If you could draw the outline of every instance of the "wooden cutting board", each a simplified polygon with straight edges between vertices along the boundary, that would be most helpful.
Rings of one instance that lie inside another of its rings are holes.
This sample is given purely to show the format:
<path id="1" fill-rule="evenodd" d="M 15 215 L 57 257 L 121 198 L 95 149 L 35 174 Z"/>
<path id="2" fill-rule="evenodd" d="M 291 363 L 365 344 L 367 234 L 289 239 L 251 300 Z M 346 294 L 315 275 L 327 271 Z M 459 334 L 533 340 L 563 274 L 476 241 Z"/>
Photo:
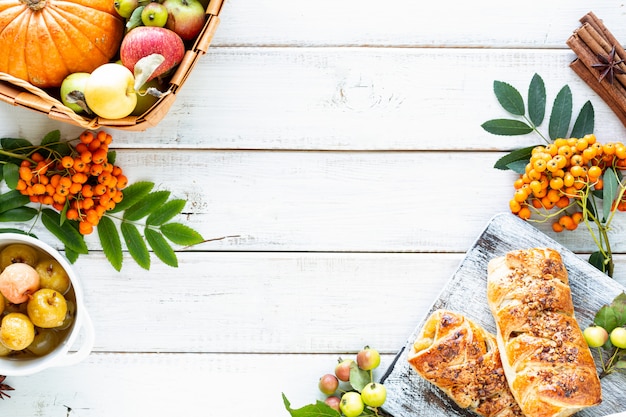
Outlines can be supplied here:
<path id="1" fill-rule="evenodd" d="M 474 416 L 474 414 L 460 408 L 443 393 L 417 375 L 407 363 L 407 355 L 425 320 L 435 309 L 443 308 L 462 313 L 495 334 L 495 323 L 487 304 L 486 292 L 487 264 L 492 258 L 504 255 L 507 251 L 537 247 L 550 247 L 560 252 L 569 274 L 569 280 L 577 319 L 582 329 L 592 323 L 596 311 L 602 306 L 609 303 L 619 294 L 624 292 L 625 288 L 528 223 L 511 214 L 506 213 L 495 216 L 467 253 L 454 274 L 428 312 L 422 319 L 381 380 L 387 388 L 387 400 L 383 408 L 384 412 L 396 417 L 407 417 L 426 416 L 431 417 Z M 579 412 L 576 416 L 598 417 L 626 410 L 625 392 L 626 388 L 626 373 L 615 373 L 602 379 L 603 401 L 601 405 Z M 420 279 L 418 270 L 415 279 Z M 594 356 L 598 365 L 598 356 Z"/>

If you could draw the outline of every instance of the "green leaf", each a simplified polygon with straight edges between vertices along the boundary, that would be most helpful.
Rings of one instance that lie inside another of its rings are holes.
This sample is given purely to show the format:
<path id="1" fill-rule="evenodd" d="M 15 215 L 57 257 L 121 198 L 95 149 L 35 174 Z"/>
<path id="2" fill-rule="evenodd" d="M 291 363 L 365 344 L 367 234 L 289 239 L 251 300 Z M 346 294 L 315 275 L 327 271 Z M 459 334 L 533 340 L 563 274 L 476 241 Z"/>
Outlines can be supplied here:
<path id="1" fill-rule="evenodd" d="M 75 263 L 79 256 L 79 254 L 71 249 L 66 247 L 65 248 L 65 256 L 71 264 Z"/>
<path id="2" fill-rule="evenodd" d="M 123 215 L 123 219 L 130 221 L 136 221 L 148 215 L 166 202 L 170 195 L 169 191 L 164 190 L 160 191 L 157 191 L 150 193 L 126 210 Z"/>
<path id="3" fill-rule="evenodd" d="M 529 161 L 531 156 L 532 150 L 535 146 L 528 146 L 530 147 L 521 148 L 513 151 L 505 155 L 499 159 L 493 167 L 497 169 L 504 170 L 511 169 L 510 164 L 520 161 L 524 161 L 524 167 Z"/>
<path id="4" fill-rule="evenodd" d="M 496 135 L 509 136 L 523 135 L 532 132 L 533 128 L 524 122 L 522 121 L 511 119 L 493 119 L 483 123 L 481 127 L 488 132 Z"/>
<path id="5" fill-rule="evenodd" d="M 363 370 L 359 368 L 356 362 L 352 362 L 350 365 L 350 377 L 349 381 L 351 386 L 356 390 L 360 392 L 368 383 L 372 382 L 372 376 L 370 372 Z"/>
<path id="6" fill-rule="evenodd" d="M 529 86 L 528 95 L 528 105 L 529 119 L 535 126 L 539 126 L 543 122 L 545 115 L 547 97 L 546 96 L 546 91 L 543 79 L 537 74 L 534 75 Z"/>
<path id="7" fill-rule="evenodd" d="M 180 223 L 173 222 L 164 224 L 160 227 L 160 230 L 166 238 L 176 244 L 186 246 L 195 245 L 204 241 L 203 237 L 197 232 L 190 227 Z"/>
<path id="8" fill-rule="evenodd" d="M 37 210 L 31 207 L 26 207 L 22 206 L 9 210 L 0 213 L 0 222 L 22 222 L 30 220 L 36 216 L 38 212 Z"/>
<path id="9" fill-rule="evenodd" d="M 626 360 L 621 360 L 617 362 L 616 362 L 614 366 L 618 369 L 626 369 Z"/>
<path id="10" fill-rule="evenodd" d="M 29 196 L 22 195 L 18 190 L 12 190 L 0 195 L 0 213 L 16 208 L 24 206 L 30 202 Z"/>
<path id="11" fill-rule="evenodd" d="M 54 130 L 50 132 L 49 132 L 42 138 L 41 145 L 48 145 L 53 143 L 57 143 L 61 141 L 61 137 L 60 132 L 59 130 Z"/>
<path id="12" fill-rule="evenodd" d="M 107 152 L 107 161 L 111 164 L 115 164 L 116 156 L 116 152 L 117 151 L 111 150 Z"/>
<path id="13" fill-rule="evenodd" d="M 174 267 L 178 267 L 178 261 L 175 252 L 169 244 L 165 239 L 162 234 L 150 228 L 146 228 L 144 232 L 146 240 L 156 256 L 164 263 L 169 266 Z"/>
<path id="14" fill-rule="evenodd" d="M 553 140 L 560 138 L 566 138 L 567 136 L 572 115 L 572 95 L 569 86 L 565 85 L 558 93 L 554 101 L 549 123 L 549 137 Z"/>
<path id="15" fill-rule="evenodd" d="M 617 326 L 626 326 L 626 293 L 623 292 L 614 299 L 610 306 L 613 310 L 617 320 Z"/>
<path id="16" fill-rule="evenodd" d="M 20 229 L 14 228 L 0 228 L 0 233 L 14 233 L 26 235 L 31 236 L 35 238 L 37 238 L 38 237 L 34 234 L 29 232 L 26 232 Z"/>
<path id="17" fill-rule="evenodd" d="M 610 306 L 604 305 L 596 314 L 594 320 L 594 324 L 602 327 L 609 333 L 618 326 L 617 319 L 615 315 L 614 310 Z"/>
<path id="18" fill-rule="evenodd" d="M 2 175 L 4 178 L 8 187 L 12 189 L 16 189 L 19 178 L 19 168 L 16 164 L 10 163 L 6 163 L 3 167 L 2 171 Z"/>
<path id="19" fill-rule="evenodd" d="M 499 81 L 494 81 L 493 88 L 494 88 L 494 92 L 499 102 L 505 110 L 514 115 L 523 116 L 525 113 L 525 108 L 522 96 L 517 89 L 507 83 Z"/>
<path id="20" fill-rule="evenodd" d="M 590 101 L 587 101 L 581 109 L 572 129 L 571 137 L 577 138 L 581 138 L 588 134 L 593 133 L 594 129 L 594 119 L 595 115 L 593 106 Z"/>
<path id="21" fill-rule="evenodd" d="M 126 245 L 130 254 L 139 266 L 147 270 L 150 268 L 150 256 L 145 242 L 138 230 L 137 227 L 130 223 L 123 222 L 120 228 Z"/>
<path id="22" fill-rule="evenodd" d="M 41 213 L 41 219 L 44 226 L 68 248 L 79 254 L 88 254 L 88 249 L 83 236 L 70 224 L 72 222 L 65 222 L 62 226 L 61 223 L 60 214 L 52 209 L 43 209 Z"/>
<path id="23" fill-rule="evenodd" d="M 19 138 L 2 138 L 0 141 L 0 147 L 5 150 L 15 153 L 27 154 L 33 146 L 31 142 L 25 139 Z"/>
<path id="24" fill-rule="evenodd" d="M 284 393 L 282 395 L 284 405 L 286 409 L 292 417 L 339 417 L 341 416 L 340 412 L 334 409 L 329 406 L 323 401 L 317 400 L 315 404 L 306 405 L 298 409 L 292 409 L 290 403 L 286 397 Z"/>
<path id="25" fill-rule="evenodd" d="M 182 199 L 174 199 L 169 201 L 157 208 L 150 214 L 146 220 L 146 225 L 154 225 L 156 226 L 161 225 L 175 217 L 177 214 L 181 213 L 184 208 L 186 204 L 186 200 Z"/>
<path id="26" fill-rule="evenodd" d="M 131 15 L 128 19 L 126 23 L 126 30 L 127 32 L 138 26 L 141 26 L 142 24 L 141 14 L 145 6 L 143 5 L 138 6 L 140 7 L 135 8 Z"/>
<path id="27" fill-rule="evenodd" d="M 603 179 L 603 198 L 602 196 L 603 204 L 603 216 L 605 221 L 610 215 L 613 203 L 617 196 L 618 189 L 619 185 L 619 181 L 616 173 L 613 168 L 608 168 L 604 173 L 602 177 Z"/>
<path id="28" fill-rule="evenodd" d="M 120 271 L 122 266 L 123 258 L 121 240 L 118 232 L 113 221 L 108 217 L 104 216 L 100 220 L 97 227 L 98 236 L 107 259 L 116 271 Z"/>
<path id="29" fill-rule="evenodd" d="M 606 273 L 608 269 L 607 268 L 607 261 L 602 253 L 598 251 L 591 253 L 588 262 L 593 266 L 602 272 Z"/>
<path id="30" fill-rule="evenodd" d="M 117 203 L 114 209 L 108 212 L 111 213 L 120 212 L 131 206 L 139 201 L 148 194 L 150 193 L 154 186 L 153 182 L 142 181 L 134 183 L 128 186 L 122 190 L 123 194 L 123 200 L 119 203 Z"/>

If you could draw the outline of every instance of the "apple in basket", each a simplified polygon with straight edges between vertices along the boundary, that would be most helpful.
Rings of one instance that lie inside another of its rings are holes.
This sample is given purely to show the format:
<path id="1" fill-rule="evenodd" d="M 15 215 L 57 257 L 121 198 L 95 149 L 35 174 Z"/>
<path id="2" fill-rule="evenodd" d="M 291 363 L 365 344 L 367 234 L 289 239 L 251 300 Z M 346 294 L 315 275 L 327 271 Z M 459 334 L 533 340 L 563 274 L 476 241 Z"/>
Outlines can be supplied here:
<path id="1" fill-rule="evenodd" d="M 150 26 L 139 26 L 128 32 L 123 39 L 120 48 L 120 58 L 123 65 L 132 72 L 135 72 L 135 66 L 141 59 L 153 55 L 160 55 L 164 58 L 162 63 L 154 70 L 148 78 L 150 80 L 158 77 L 167 73 L 180 63 L 185 53 L 185 47 L 182 38 L 174 32 L 165 28 Z"/>
<path id="2" fill-rule="evenodd" d="M 169 13 L 165 27 L 175 32 L 184 40 L 191 40 L 196 38 L 204 26 L 205 20 L 205 8 L 199 0 L 165 0 L 163 4 Z"/>
<path id="3" fill-rule="evenodd" d="M 87 79 L 84 90 L 84 94 L 86 103 L 89 108 L 100 117 L 111 119 L 118 119 L 128 116 L 135 108 L 137 101 L 137 95 L 135 91 L 135 78 L 132 72 L 124 66 L 114 63 L 108 63 L 100 66 L 93 71 Z"/>

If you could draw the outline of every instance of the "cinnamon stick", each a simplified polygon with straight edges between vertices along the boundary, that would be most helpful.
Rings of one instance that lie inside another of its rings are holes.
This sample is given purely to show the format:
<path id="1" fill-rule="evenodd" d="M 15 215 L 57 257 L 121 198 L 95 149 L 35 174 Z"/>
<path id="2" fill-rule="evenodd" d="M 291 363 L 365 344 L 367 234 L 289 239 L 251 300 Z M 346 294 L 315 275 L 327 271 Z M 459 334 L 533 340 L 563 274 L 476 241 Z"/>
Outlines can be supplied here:
<path id="1" fill-rule="evenodd" d="M 614 47 L 616 61 L 626 58 L 626 51 L 603 23 L 592 11 L 580 19 L 581 25 L 566 42 L 577 57 L 570 65 L 570 68 L 602 98 L 626 127 L 626 75 L 614 73 L 613 82 L 609 82 L 607 78 L 600 79 L 600 71 L 592 65 L 600 63 L 599 55 L 607 56 Z M 623 62 L 619 67 L 626 72 L 626 66 Z"/>

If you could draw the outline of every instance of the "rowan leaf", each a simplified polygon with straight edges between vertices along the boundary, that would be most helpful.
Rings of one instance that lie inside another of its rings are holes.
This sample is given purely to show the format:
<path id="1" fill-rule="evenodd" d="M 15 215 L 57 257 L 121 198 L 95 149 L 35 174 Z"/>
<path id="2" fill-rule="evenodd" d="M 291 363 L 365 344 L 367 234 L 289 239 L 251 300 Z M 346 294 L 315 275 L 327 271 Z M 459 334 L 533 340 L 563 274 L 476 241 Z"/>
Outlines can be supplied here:
<path id="1" fill-rule="evenodd" d="M 108 217 L 104 216 L 100 220 L 97 227 L 98 234 L 105 256 L 116 271 L 120 271 L 122 267 L 123 257 L 121 241 L 119 234 L 113 221 Z"/>
<path id="2" fill-rule="evenodd" d="M 136 226 L 130 223 L 123 222 L 120 227 L 125 243 L 131 256 L 139 266 L 147 270 L 150 268 L 150 255 L 144 240 Z"/>
<path id="3" fill-rule="evenodd" d="M 200 243 L 205 239 L 196 231 L 190 227 L 180 223 L 173 222 L 161 225 L 160 230 L 166 238 L 176 244 L 186 246 L 194 245 Z"/>
<path id="4" fill-rule="evenodd" d="M 108 213 L 113 213 L 120 212 L 131 206 L 137 202 L 150 193 L 154 186 L 153 182 L 144 181 L 140 181 L 132 184 L 128 186 L 122 190 L 123 198 L 121 202 L 116 204 L 116 206 Z"/>
<path id="5" fill-rule="evenodd" d="M 70 224 L 73 222 L 66 222 L 61 225 L 60 214 L 52 209 L 43 209 L 41 213 L 41 219 L 44 226 L 68 248 L 79 254 L 88 254 L 88 249 L 83 236 Z"/>
<path id="6" fill-rule="evenodd" d="M 528 95 L 528 107 L 529 119 L 535 126 L 539 126 L 543 121 L 545 116 L 546 104 L 547 99 L 545 85 L 543 79 L 538 74 L 534 74 L 529 86 Z"/>
<path id="7" fill-rule="evenodd" d="M 161 233 L 150 228 L 146 228 L 144 232 L 146 240 L 156 256 L 164 263 L 169 266 L 174 267 L 178 267 L 178 262 L 177 257 L 173 249 L 166 240 Z"/>
<path id="8" fill-rule="evenodd" d="M 158 226 L 163 224 L 169 221 L 173 218 L 178 214 L 182 212 L 186 204 L 186 200 L 182 199 L 174 199 L 165 203 L 158 207 L 147 217 L 146 222 L 147 225 L 153 225 Z"/>
<path id="9" fill-rule="evenodd" d="M 488 132 L 492 134 L 504 136 L 514 136 L 527 134 L 533 131 L 533 128 L 526 123 L 525 122 L 513 119 L 493 119 L 483 123 L 481 127 Z"/>
<path id="10" fill-rule="evenodd" d="M 61 141 L 61 139 L 60 130 L 54 130 L 49 132 L 43 137 L 41 141 L 41 145 L 45 146 L 53 143 L 57 143 Z"/>
<path id="11" fill-rule="evenodd" d="M 532 150 L 535 146 L 529 146 L 531 147 L 521 148 L 510 152 L 499 159 L 493 167 L 497 169 L 504 170 L 512 169 L 516 172 L 520 173 L 517 169 L 513 169 L 511 165 L 516 162 L 522 162 L 524 167 L 529 161 L 531 156 Z"/>
<path id="12" fill-rule="evenodd" d="M 12 189 L 16 189 L 19 178 L 19 168 L 17 164 L 11 163 L 5 163 L 1 172 L 0 181 L 3 177 L 8 187 Z"/>
<path id="13" fill-rule="evenodd" d="M 614 200 L 616 199 L 619 186 L 619 180 L 617 174 L 613 168 L 608 168 L 602 176 L 603 182 L 603 217 L 605 222 L 609 218 Z"/>
<path id="14" fill-rule="evenodd" d="M 29 196 L 22 195 L 18 190 L 12 190 L 0 195 L 0 213 L 16 208 L 24 206 L 30 202 Z"/>
<path id="15" fill-rule="evenodd" d="M 161 191 L 157 191 L 150 193 L 140 200 L 125 210 L 123 217 L 125 220 L 132 221 L 136 221 L 148 215 L 166 202 L 170 195 L 170 191 L 163 190 Z"/>
<path id="16" fill-rule="evenodd" d="M 549 123 L 549 137 L 553 140 L 560 138 L 567 138 L 572 115 L 572 94 L 568 85 L 565 85 L 558 93 L 554 101 Z"/>
<path id="17" fill-rule="evenodd" d="M 523 98 L 517 89 L 508 83 L 500 81 L 494 81 L 493 87 L 495 95 L 499 102 L 505 110 L 514 115 L 523 116 L 525 113 L 525 108 Z"/>
<path id="18" fill-rule="evenodd" d="M 572 131 L 570 136 L 576 138 L 581 138 L 588 134 L 593 133 L 594 129 L 594 123 L 595 115 L 593 106 L 591 102 L 587 101 L 583 106 L 580 111 L 573 126 Z"/>
<path id="19" fill-rule="evenodd" d="M 37 215 L 38 211 L 31 207 L 27 207 L 23 206 L 8 210 L 0 213 L 0 222 L 24 222 L 33 219 Z"/>

